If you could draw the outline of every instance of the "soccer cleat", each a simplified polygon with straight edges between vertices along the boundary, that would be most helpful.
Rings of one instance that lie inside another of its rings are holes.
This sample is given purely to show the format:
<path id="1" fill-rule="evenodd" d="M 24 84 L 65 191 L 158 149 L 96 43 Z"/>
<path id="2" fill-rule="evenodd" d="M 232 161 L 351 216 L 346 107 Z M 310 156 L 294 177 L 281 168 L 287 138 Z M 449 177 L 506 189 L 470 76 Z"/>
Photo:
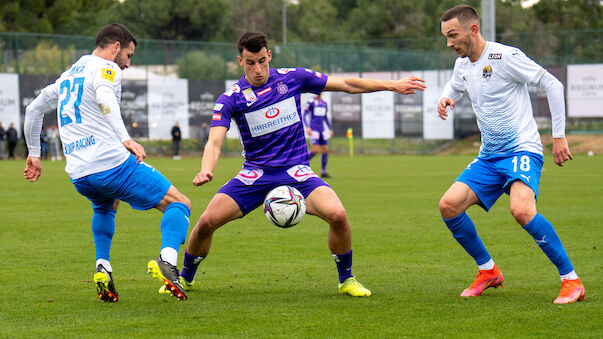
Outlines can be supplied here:
<path id="1" fill-rule="evenodd" d="M 348 294 L 352 296 L 362 297 L 366 297 L 371 296 L 371 291 L 367 289 L 359 282 L 353 277 L 351 277 L 346 279 L 343 283 L 339 283 L 338 288 L 340 294 Z"/>
<path id="2" fill-rule="evenodd" d="M 115 288 L 112 277 L 112 273 L 107 271 L 102 264 L 99 264 L 96 269 L 93 279 L 94 283 L 95 283 L 98 295 L 101 301 L 106 302 L 118 302 L 118 293 Z"/>
<path id="3" fill-rule="evenodd" d="M 504 279 L 502 274 L 496 264 L 493 269 L 489 270 L 480 270 L 475 280 L 470 287 L 466 289 L 461 293 L 460 297 L 472 297 L 481 295 L 485 289 L 492 287 L 497 288 L 502 285 Z"/>
<path id="4" fill-rule="evenodd" d="M 558 297 L 554 301 L 555 304 L 563 304 L 572 303 L 583 300 L 585 296 L 585 289 L 579 278 L 571 280 L 564 279 L 562 282 L 562 287 Z"/>
<path id="5" fill-rule="evenodd" d="M 164 283 L 165 289 L 169 291 L 171 295 L 175 297 L 179 300 L 185 300 L 188 298 L 184 288 L 179 280 L 179 274 L 178 269 L 174 266 L 162 260 L 160 256 L 148 262 L 148 273 L 151 273 L 153 278 L 159 279 Z"/>
<path id="6" fill-rule="evenodd" d="M 331 178 L 331 174 L 330 176 L 329 174 L 325 172 L 326 173 L 322 173 L 321 176 L 323 178 Z"/>
<path id="7" fill-rule="evenodd" d="M 179 281 L 186 291 L 189 291 L 194 289 L 194 285 L 195 281 L 189 282 L 186 280 L 181 276 L 179 276 Z M 158 293 L 163 294 L 171 293 L 170 291 L 166 289 L 165 285 L 162 285 L 159 290 Z"/>

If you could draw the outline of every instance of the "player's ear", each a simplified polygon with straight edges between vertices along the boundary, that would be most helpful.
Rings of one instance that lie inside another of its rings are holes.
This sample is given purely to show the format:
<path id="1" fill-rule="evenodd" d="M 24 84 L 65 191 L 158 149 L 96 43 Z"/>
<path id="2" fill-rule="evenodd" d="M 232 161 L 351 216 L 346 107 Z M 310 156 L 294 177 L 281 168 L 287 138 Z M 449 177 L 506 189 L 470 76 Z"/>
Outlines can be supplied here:
<path id="1" fill-rule="evenodd" d="M 120 52 L 121 48 L 121 45 L 119 41 L 115 41 L 111 46 L 111 51 L 116 54 Z"/>
<path id="2" fill-rule="evenodd" d="M 237 60 L 240 66 L 243 66 L 243 61 L 241 56 L 237 56 Z"/>
<path id="3" fill-rule="evenodd" d="M 270 62 L 272 57 L 272 51 L 270 50 L 268 50 L 268 54 L 267 52 L 268 56 L 267 61 Z"/>

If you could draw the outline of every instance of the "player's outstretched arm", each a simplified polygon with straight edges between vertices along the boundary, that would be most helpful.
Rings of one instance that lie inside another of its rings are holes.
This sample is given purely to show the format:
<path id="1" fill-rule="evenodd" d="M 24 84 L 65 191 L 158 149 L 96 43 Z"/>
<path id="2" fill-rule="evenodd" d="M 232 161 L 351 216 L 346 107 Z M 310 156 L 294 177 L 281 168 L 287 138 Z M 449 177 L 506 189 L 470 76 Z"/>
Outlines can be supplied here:
<path id="1" fill-rule="evenodd" d="M 559 166 L 563 166 L 564 162 L 571 160 L 573 160 L 573 158 L 568 145 L 567 140 L 564 136 L 560 138 L 553 138 L 553 154 L 555 163 Z"/>
<path id="2" fill-rule="evenodd" d="M 326 91 L 341 91 L 352 94 L 366 93 L 378 91 L 391 91 L 403 94 L 415 94 L 417 89 L 423 91 L 426 87 L 424 83 L 424 80 L 415 76 L 412 76 L 398 80 L 380 80 L 356 78 L 345 78 L 329 77 L 324 89 Z"/>
<path id="3" fill-rule="evenodd" d="M 212 180 L 213 178 L 213 172 L 217 164 L 221 151 L 222 146 L 227 132 L 227 128 L 222 126 L 210 127 L 210 131 L 207 144 L 205 146 L 202 160 L 201 171 L 197 174 L 193 180 L 193 185 L 200 186 Z"/>

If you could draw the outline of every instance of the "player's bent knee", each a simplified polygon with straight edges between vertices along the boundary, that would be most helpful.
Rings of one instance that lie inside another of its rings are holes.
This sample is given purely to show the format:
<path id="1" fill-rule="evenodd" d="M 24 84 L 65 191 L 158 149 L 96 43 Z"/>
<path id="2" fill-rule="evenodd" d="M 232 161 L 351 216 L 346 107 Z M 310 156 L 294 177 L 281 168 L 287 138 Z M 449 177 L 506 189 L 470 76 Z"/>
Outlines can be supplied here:
<path id="1" fill-rule="evenodd" d="M 442 197 L 439 203 L 439 209 L 442 216 L 442 217 L 447 218 L 445 219 L 451 218 L 461 213 L 463 211 L 459 211 L 459 209 L 457 205 L 449 199 L 447 199 L 446 196 Z"/>
<path id="2" fill-rule="evenodd" d="M 518 223 L 523 226 L 530 222 L 536 214 L 536 211 L 531 208 L 519 207 L 512 207 L 510 212 Z"/>
<path id="3" fill-rule="evenodd" d="M 330 215 L 329 216 L 329 223 L 332 225 L 346 225 L 348 224 L 348 220 L 347 213 L 344 207 L 342 206 L 338 208 Z"/>

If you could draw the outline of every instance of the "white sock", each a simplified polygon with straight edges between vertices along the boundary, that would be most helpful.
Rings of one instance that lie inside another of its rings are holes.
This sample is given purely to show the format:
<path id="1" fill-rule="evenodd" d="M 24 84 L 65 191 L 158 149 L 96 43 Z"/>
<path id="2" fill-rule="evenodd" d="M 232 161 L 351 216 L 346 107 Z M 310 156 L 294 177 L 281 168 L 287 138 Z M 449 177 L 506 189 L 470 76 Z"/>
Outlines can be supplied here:
<path id="1" fill-rule="evenodd" d="M 489 261 L 483 264 L 479 265 L 478 266 L 479 270 L 490 270 L 494 268 L 494 262 L 491 258 Z"/>
<path id="2" fill-rule="evenodd" d="M 578 277 L 575 271 L 576 270 L 572 270 L 572 271 L 566 274 L 560 276 L 561 280 L 561 281 L 566 280 L 573 280 L 578 279 Z"/>
<path id="3" fill-rule="evenodd" d="M 177 266 L 178 256 L 178 251 L 175 249 L 170 247 L 166 247 L 161 250 L 160 255 L 162 260 L 174 266 Z"/>
<path id="4" fill-rule="evenodd" d="M 99 264 L 103 264 L 102 265 L 107 271 L 108 272 L 112 272 L 112 268 L 110 263 L 108 260 L 104 259 L 100 259 L 96 260 L 96 266 L 98 267 Z"/>

